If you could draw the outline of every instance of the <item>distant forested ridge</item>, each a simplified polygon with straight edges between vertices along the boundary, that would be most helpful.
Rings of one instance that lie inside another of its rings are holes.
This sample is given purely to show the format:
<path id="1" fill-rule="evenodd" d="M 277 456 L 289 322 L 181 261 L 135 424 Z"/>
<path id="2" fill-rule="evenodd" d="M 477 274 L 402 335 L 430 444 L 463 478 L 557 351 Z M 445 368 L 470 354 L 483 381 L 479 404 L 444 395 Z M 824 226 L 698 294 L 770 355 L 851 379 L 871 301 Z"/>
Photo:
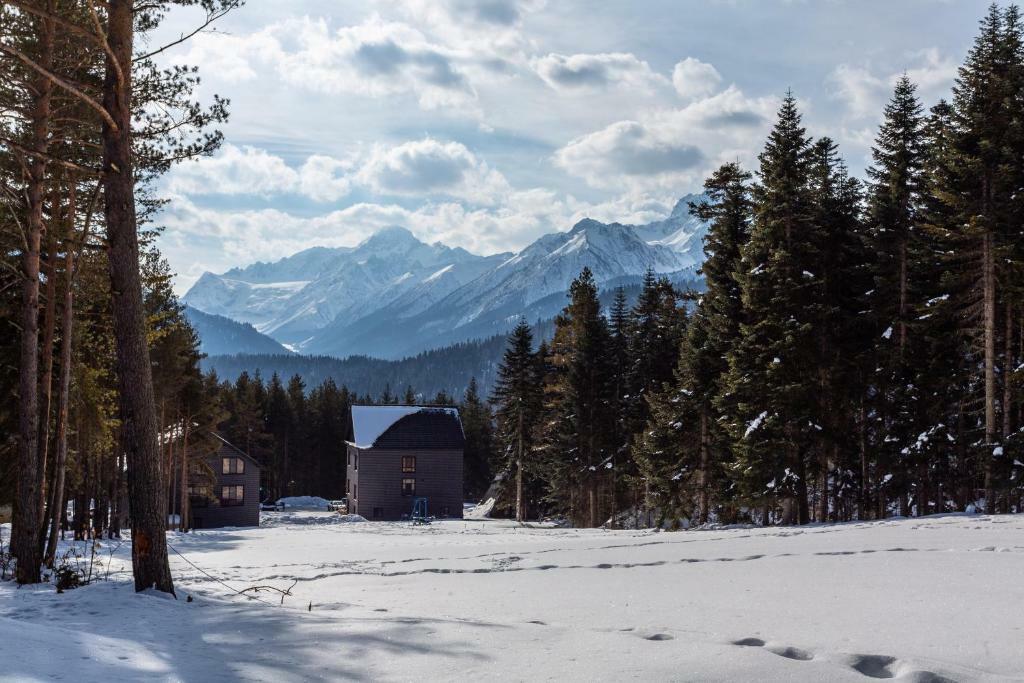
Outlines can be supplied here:
<path id="1" fill-rule="evenodd" d="M 202 361 L 203 370 L 213 370 L 222 379 L 233 381 L 244 372 L 268 378 L 275 373 L 282 377 L 300 376 L 309 387 L 317 386 L 329 378 L 359 395 L 380 396 L 387 389 L 398 392 L 411 385 L 419 397 L 431 397 L 440 392 L 461 397 L 474 377 L 485 395 L 492 388 L 506 340 L 504 334 L 483 340 L 460 343 L 426 352 L 401 360 L 386 360 L 359 355 L 341 359 L 328 356 L 310 356 L 294 354 L 252 354 L 210 355 Z M 541 321 L 533 326 L 539 336 L 551 335 L 553 321 Z"/>

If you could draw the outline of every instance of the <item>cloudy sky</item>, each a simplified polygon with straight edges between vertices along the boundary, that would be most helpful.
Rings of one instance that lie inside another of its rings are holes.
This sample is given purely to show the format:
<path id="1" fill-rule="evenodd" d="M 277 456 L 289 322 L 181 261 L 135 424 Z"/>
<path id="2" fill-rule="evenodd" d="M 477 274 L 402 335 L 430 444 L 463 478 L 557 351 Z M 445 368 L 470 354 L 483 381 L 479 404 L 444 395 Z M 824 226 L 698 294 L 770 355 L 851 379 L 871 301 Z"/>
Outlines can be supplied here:
<path id="1" fill-rule="evenodd" d="M 215 157 L 179 167 L 164 179 L 162 192 L 173 200 L 160 221 L 167 227 L 160 245 L 177 274 L 180 294 L 203 272 L 275 259 L 314 245 L 353 245 L 382 226 L 400 223 L 426 241 L 440 241 L 484 254 L 519 249 L 546 232 L 567 229 L 581 216 L 635 223 L 663 217 L 679 196 L 699 189 L 708 171 L 735 158 L 751 167 L 783 93 L 790 87 L 801 103 L 810 133 L 835 137 L 854 172 L 862 172 L 880 114 L 894 79 L 905 70 L 917 83 L 927 106 L 946 95 L 987 3 L 973 0 L 625 0 L 619 1 L 517 0 L 250 0 L 245 7 L 221 21 L 218 32 L 203 34 L 166 55 L 168 61 L 198 65 L 203 78 L 200 95 L 230 97 L 231 115 L 224 147 Z M 174 35 L 197 21 L 188 10 L 172 14 L 163 35 Z"/>

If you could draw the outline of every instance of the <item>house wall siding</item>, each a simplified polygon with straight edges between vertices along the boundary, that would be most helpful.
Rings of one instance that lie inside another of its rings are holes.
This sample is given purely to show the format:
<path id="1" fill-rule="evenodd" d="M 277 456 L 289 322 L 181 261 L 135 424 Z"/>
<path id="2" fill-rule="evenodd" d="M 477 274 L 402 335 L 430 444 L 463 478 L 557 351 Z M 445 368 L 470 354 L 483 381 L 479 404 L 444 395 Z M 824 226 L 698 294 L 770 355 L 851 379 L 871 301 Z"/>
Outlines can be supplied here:
<path id="1" fill-rule="evenodd" d="M 372 520 L 374 508 L 383 508 L 383 516 L 378 519 L 398 520 L 412 512 L 413 496 L 403 496 L 401 487 L 403 478 L 414 478 L 416 482 L 415 497 L 428 497 L 429 513 L 436 517 L 462 518 L 463 449 L 417 449 L 413 448 L 393 449 L 360 449 L 348 446 L 348 471 L 350 510 Z M 416 473 L 402 473 L 402 456 L 416 456 Z M 354 468 L 353 457 L 358 454 L 358 470 Z"/>

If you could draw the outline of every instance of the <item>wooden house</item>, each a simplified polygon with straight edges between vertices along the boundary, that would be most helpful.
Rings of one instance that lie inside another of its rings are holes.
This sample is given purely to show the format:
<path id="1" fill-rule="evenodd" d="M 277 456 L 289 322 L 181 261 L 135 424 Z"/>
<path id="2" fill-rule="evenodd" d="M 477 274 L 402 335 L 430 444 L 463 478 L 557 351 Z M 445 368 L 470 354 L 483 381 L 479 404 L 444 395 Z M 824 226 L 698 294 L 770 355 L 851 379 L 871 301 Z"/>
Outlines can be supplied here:
<path id="1" fill-rule="evenodd" d="M 410 517 L 415 498 L 428 498 L 430 516 L 462 518 L 464 436 L 458 410 L 452 407 L 386 406 L 352 406 L 350 439 L 347 443 L 347 481 L 349 512 L 359 514 L 370 520 L 398 520 Z"/>
<path id="2" fill-rule="evenodd" d="M 195 463 L 190 470 L 188 493 L 191 518 L 191 528 L 200 529 L 209 528 L 259 526 L 260 516 L 260 479 L 261 467 L 257 461 L 218 435 L 214 434 L 220 443 L 220 448 L 206 458 L 205 467 Z"/>

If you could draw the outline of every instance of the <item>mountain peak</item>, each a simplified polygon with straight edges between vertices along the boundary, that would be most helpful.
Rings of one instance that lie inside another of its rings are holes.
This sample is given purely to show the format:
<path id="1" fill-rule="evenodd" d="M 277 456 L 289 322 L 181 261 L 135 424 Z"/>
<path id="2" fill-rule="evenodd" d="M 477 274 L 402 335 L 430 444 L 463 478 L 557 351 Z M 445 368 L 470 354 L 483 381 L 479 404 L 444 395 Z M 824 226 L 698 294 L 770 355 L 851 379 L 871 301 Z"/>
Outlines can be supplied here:
<path id="1" fill-rule="evenodd" d="M 606 224 L 588 217 L 582 219 L 572 226 L 569 232 L 571 235 L 590 230 L 599 229 L 606 226 Z"/>
<path id="2" fill-rule="evenodd" d="M 381 228 L 363 241 L 359 246 L 361 247 L 370 244 L 389 244 L 412 243 L 420 243 L 413 233 L 406 228 L 398 225 L 392 225 Z"/>
<path id="3" fill-rule="evenodd" d="M 698 202 L 704 198 L 704 195 L 697 193 L 691 193 L 680 198 L 671 211 L 669 218 L 683 218 L 689 216 L 690 212 L 689 205 L 690 202 Z"/>

